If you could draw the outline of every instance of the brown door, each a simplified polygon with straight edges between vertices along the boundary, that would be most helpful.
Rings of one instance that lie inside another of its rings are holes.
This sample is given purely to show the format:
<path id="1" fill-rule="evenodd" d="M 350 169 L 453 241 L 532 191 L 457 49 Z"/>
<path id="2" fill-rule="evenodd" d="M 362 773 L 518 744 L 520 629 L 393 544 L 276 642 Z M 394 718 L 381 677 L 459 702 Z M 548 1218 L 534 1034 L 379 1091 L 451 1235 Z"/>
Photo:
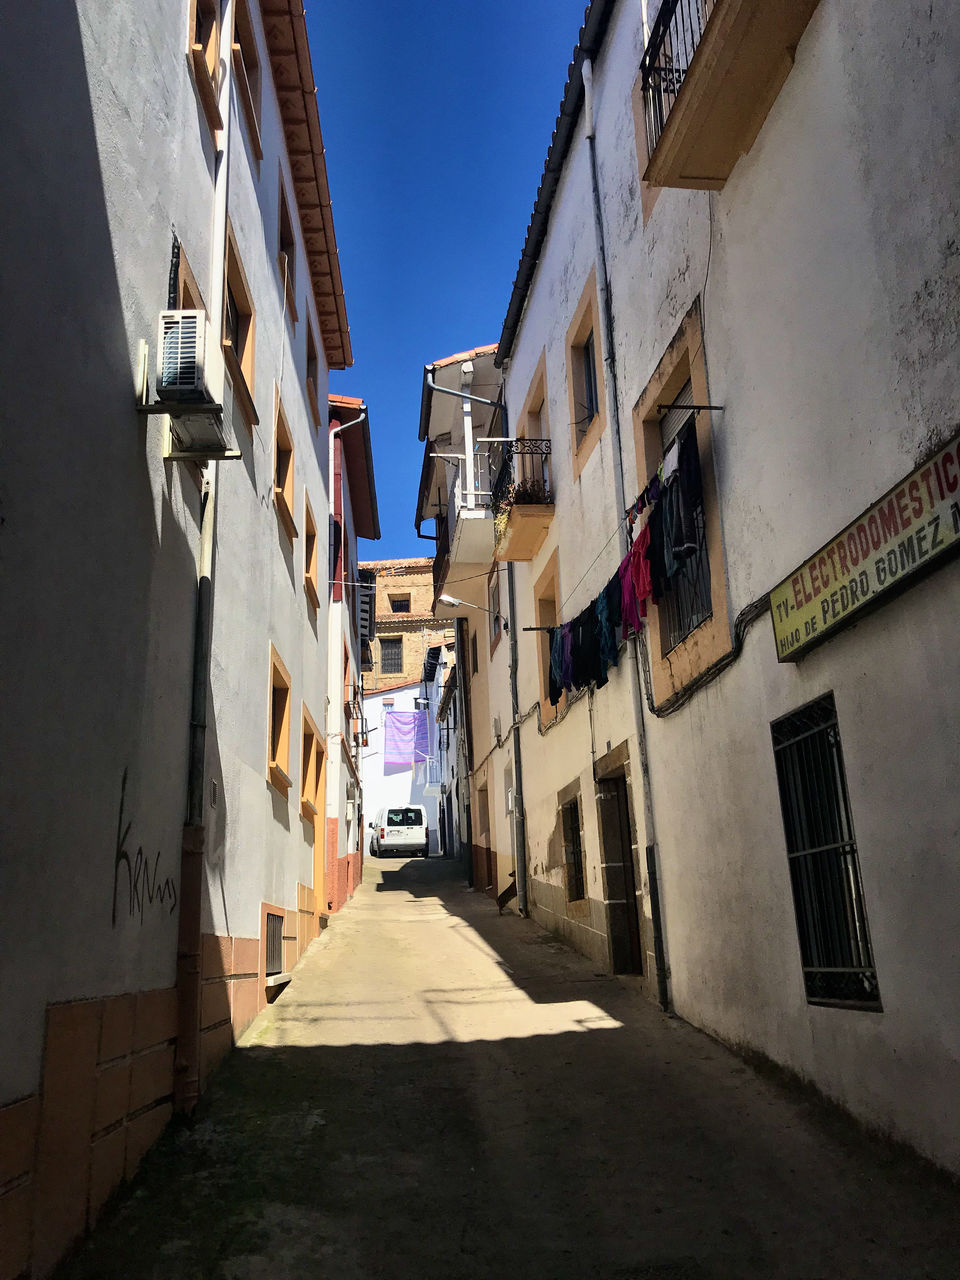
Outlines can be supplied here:
<path id="1" fill-rule="evenodd" d="M 604 879 L 611 947 L 611 959 L 614 972 L 642 973 L 642 953 L 640 923 L 640 908 L 632 850 L 632 837 L 625 776 L 619 775 L 598 782 L 598 795 Z"/>

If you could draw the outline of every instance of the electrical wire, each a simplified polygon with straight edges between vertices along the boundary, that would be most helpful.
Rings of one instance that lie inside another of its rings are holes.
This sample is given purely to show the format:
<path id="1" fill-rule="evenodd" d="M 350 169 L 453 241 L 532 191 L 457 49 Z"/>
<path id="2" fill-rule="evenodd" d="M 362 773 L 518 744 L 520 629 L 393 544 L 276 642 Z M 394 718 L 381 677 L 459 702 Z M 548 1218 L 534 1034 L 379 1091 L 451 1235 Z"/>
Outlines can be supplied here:
<path id="1" fill-rule="evenodd" d="M 572 589 L 569 591 L 561 602 L 558 611 L 562 614 L 563 606 L 573 595 L 589 574 L 593 567 L 598 562 L 606 548 L 613 539 L 617 537 L 623 524 L 627 523 L 626 518 L 622 517 L 618 522 L 612 533 L 603 544 L 598 553 L 585 572 Z"/>

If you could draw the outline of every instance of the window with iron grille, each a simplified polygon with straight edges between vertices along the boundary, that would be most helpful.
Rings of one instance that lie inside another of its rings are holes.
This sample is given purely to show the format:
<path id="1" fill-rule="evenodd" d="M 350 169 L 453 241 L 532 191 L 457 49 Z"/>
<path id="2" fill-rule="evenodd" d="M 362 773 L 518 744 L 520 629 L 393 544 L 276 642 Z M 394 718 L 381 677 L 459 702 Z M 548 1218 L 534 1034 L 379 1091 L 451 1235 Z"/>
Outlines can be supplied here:
<path id="1" fill-rule="evenodd" d="M 411 598 L 409 594 L 404 595 L 390 595 L 389 600 L 392 613 L 410 613 L 411 609 Z"/>
<path id="2" fill-rule="evenodd" d="M 402 637 L 381 638 L 380 642 L 381 656 L 381 673 L 386 674 L 401 674 L 403 670 Z"/>
<path id="3" fill-rule="evenodd" d="M 806 994 L 809 1003 L 881 1009 L 879 989 L 871 947 L 833 694 L 828 694 L 773 723 L 771 728 Z"/>
<path id="4" fill-rule="evenodd" d="M 266 918 L 266 961 L 265 976 L 269 977 L 282 972 L 282 947 L 283 915 L 268 912 Z"/>
<path id="5" fill-rule="evenodd" d="M 675 574 L 669 579 L 668 588 L 659 605 L 661 621 L 661 635 L 664 655 L 676 648 L 691 632 L 712 616 L 710 573 L 702 498 L 691 513 L 695 530 L 695 551 L 678 563 Z M 689 442 L 689 432 L 696 448 L 696 431 L 692 384 L 688 381 L 660 422 L 662 452 L 664 456 L 674 443 Z"/>
<path id="6" fill-rule="evenodd" d="M 561 807 L 567 884 L 567 897 L 569 901 L 583 900 L 585 896 L 584 871 L 581 836 L 579 800 L 575 798 Z"/>

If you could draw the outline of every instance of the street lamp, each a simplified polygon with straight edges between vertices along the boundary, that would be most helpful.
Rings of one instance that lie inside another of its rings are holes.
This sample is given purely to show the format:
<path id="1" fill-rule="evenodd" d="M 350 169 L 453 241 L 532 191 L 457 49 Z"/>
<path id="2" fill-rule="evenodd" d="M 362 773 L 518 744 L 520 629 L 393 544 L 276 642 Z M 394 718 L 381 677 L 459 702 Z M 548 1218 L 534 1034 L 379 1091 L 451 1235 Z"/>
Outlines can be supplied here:
<path id="1" fill-rule="evenodd" d="M 465 601 L 461 599 L 442 593 L 439 597 L 439 603 L 452 607 L 467 607 L 476 609 L 487 613 L 500 619 L 504 633 L 509 633 L 509 624 L 506 618 L 497 611 L 491 610 L 480 605 Z"/>

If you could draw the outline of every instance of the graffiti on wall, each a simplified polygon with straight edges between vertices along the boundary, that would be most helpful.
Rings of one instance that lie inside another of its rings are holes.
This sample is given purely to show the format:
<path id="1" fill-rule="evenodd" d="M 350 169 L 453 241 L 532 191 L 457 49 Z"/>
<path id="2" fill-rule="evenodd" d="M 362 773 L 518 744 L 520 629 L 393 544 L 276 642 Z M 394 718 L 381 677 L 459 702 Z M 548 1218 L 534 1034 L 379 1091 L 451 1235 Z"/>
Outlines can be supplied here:
<path id="1" fill-rule="evenodd" d="M 118 894 L 121 883 L 121 868 L 125 868 L 126 897 L 120 896 L 120 914 L 136 919 L 142 924 L 146 907 L 167 907 L 172 916 L 177 904 L 176 886 L 169 876 L 161 879 L 159 865 L 161 854 L 159 849 L 153 859 L 144 853 L 142 846 L 137 847 L 135 854 L 131 854 L 127 846 L 132 823 L 128 821 L 124 827 L 124 806 L 128 772 L 125 768 L 122 779 L 114 867 L 112 923 L 115 928 L 118 920 Z"/>

